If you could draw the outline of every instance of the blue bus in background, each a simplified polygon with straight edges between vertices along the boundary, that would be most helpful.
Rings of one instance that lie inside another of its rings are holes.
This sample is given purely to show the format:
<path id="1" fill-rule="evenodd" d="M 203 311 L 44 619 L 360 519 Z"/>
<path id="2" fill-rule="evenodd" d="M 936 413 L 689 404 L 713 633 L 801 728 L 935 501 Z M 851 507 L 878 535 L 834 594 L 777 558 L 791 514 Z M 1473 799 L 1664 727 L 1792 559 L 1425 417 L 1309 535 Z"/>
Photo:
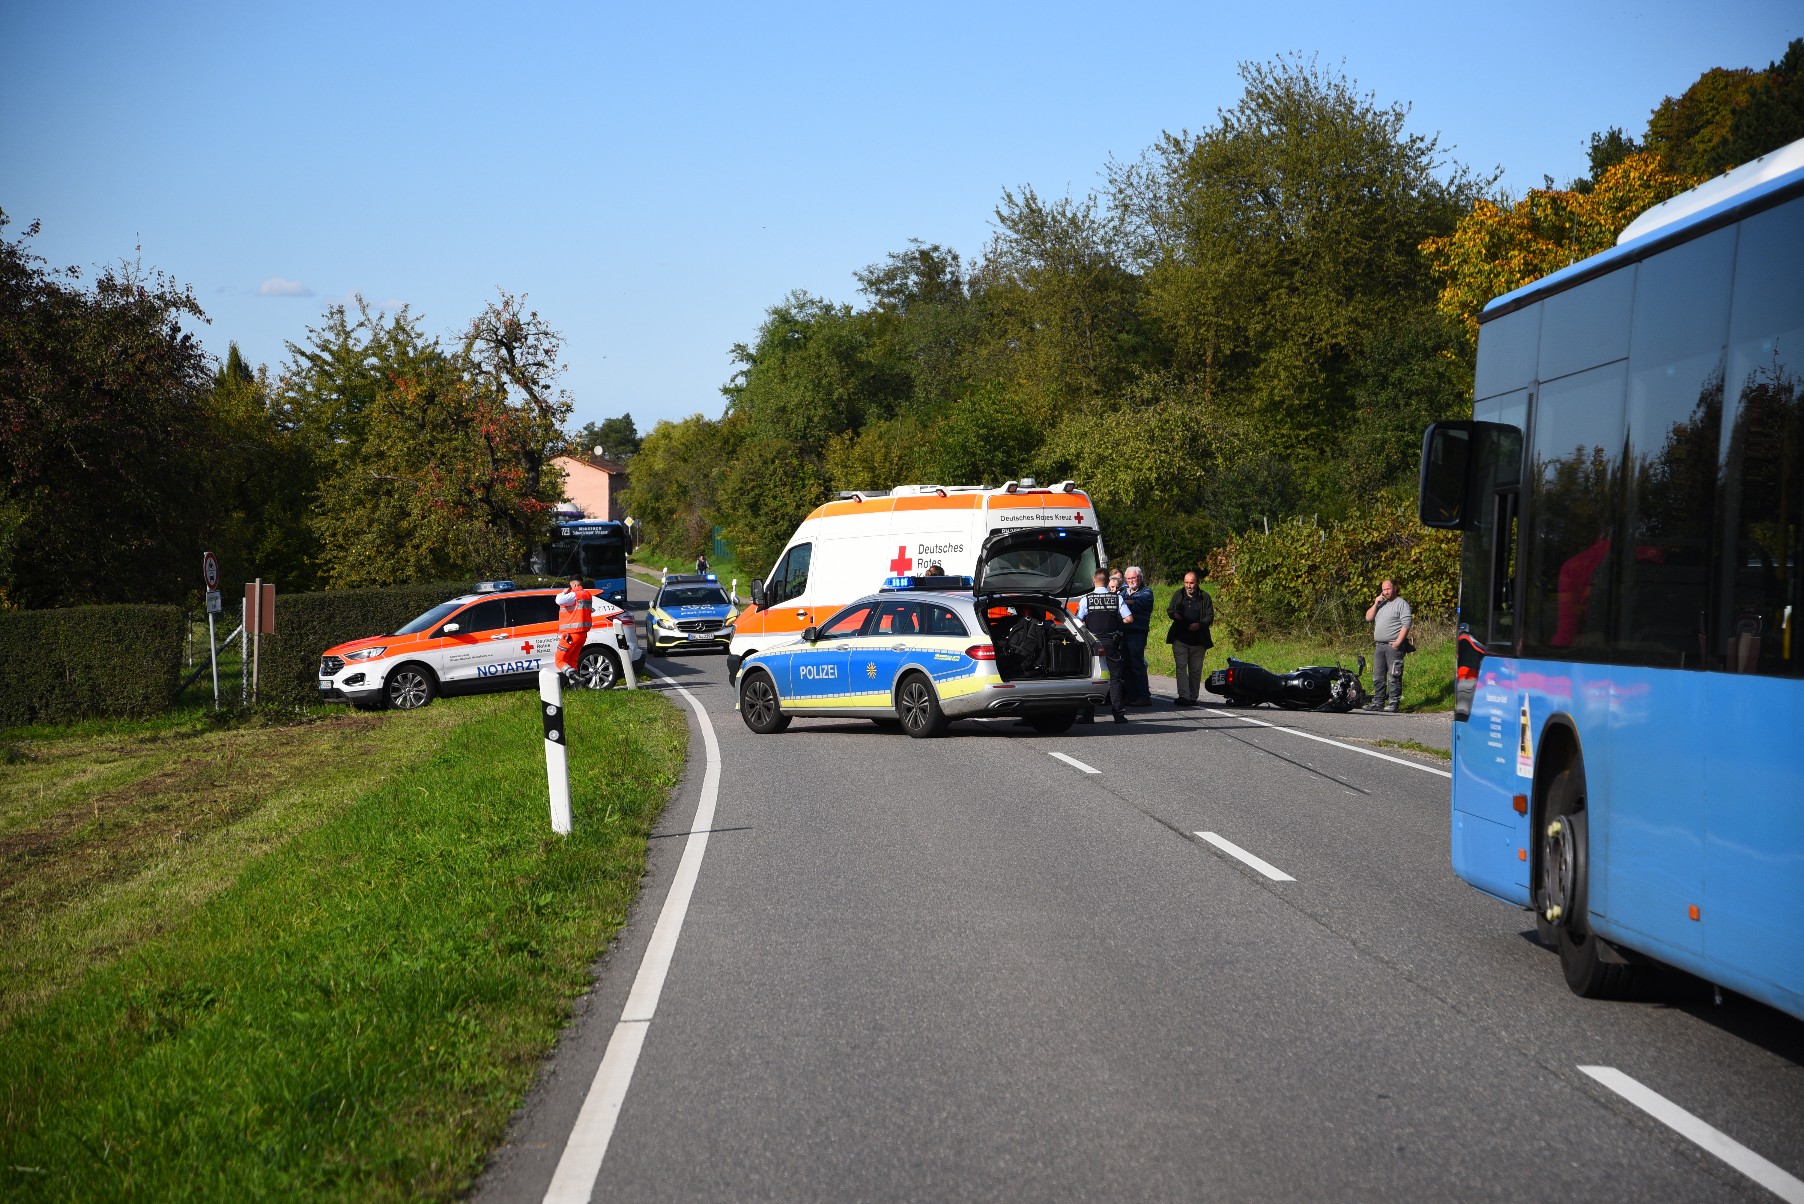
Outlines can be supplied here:
<path id="1" fill-rule="evenodd" d="M 590 580 L 591 587 L 601 592 L 607 600 L 626 608 L 627 559 L 632 549 L 631 533 L 626 523 L 604 520 L 568 519 L 560 517 L 555 523 L 547 545 L 545 566 L 538 571 L 559 578 L 581 577 Z"/>
<path id="2" fill-rule="evenodd" d="M 1424 438 L 1419 510 L 1427 525 L 1462 530 L 1451 825 L 1452 865 L 1461 879 L 1500 900 L 1533 910 L 1542 939 L 1557 946 L 1568 985 L 1585 997 L 1628 994 L 1658 961 L 1804 1018 L 1804 488 L 1804 140 L 1643 213 L 1611 249 L 1489 303 L 1480 318 L 1473 421 L 1435 424 Z"/>

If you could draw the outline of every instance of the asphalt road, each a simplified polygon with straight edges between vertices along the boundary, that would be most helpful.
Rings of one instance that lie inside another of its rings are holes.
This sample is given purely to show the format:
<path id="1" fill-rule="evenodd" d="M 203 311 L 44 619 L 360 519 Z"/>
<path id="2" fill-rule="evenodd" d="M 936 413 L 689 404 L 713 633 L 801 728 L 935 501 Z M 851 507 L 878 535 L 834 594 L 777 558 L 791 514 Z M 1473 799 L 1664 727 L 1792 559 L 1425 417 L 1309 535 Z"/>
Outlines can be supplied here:
<path id="1" fill-rule="evenodd" d="M 1384 748 L 1388 760 L 1295 733 L 1414 740 L 1439 720 L 1362 718 L 1155 709 L 1051 738 L 1012 723 L 957 723 L 943 739 L 919 742 L 864 721 L 798 720 L 784 735 L 755 737 L 733 711 L 721 657 L 653 660 L 653 667 L 701 702 L 719 739 L 719 799 L 682 930 L 592 1191 L 593 1200 L 1775 1199 L 1753 1180 L 1578 1068 L 1613 1067 L 1787 1172 L 1804 1179 L 1804 1023 L 1673 974 L 1645 1002 L 1601 1004 L 1572 997 L 1527 916 L 1460 884 L 1449 869 L 1445 762 Z M 636 912 L 477 1192 L 483 1201 L 543 1200 L 665 904 L 702 792 L 696 769 L 665 814 Z M 1197 834 L 1211 832 L 1288 877 L 1277 881 Z M 693 714 L 692 767 L 705 744 Z"/>

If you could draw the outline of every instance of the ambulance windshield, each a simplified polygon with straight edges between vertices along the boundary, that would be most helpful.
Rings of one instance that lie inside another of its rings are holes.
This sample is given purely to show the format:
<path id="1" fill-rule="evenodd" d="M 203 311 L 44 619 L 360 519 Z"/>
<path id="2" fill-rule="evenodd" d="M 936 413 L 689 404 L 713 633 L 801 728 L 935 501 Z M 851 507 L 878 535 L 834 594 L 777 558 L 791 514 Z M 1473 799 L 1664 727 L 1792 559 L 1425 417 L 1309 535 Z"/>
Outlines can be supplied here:
<path id="1" fill-rule="evenodd" d="M 431 628 L 457 610 L 463 603 L 459 601 L 450 601 L 435 607 L 413 620 L 393 634 L 400 635 L 416 634 Z"/>

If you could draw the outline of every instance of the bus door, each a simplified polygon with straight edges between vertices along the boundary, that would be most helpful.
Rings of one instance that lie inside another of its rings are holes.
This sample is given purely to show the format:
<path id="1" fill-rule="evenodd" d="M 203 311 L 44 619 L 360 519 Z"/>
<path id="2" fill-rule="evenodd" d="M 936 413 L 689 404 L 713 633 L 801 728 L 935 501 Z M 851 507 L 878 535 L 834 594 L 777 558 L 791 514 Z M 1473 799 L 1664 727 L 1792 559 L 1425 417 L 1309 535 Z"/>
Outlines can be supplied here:
<path id="1" fill-rule="evenodd" d="M 1420 510 L 1425 525 L 1463 531 L 1455 690 L 1454 754 L 1457 766 L 1452 834 L 1454 863 L 1464 879 L 1505 898 L 1527 889 L 1530 867 L 1517 853 L 1530 847 L 1526 816 L 1515 810 L 1513 799 L 1530 788 L 1521 776 L 1521 698 L 1515 671 L 1522 438 L 1530 392 L 1521 390 L 1481 404 L 1477 411 L 1496 421 L 1439 423 L 1429 429 L 1424 441 Z"/>

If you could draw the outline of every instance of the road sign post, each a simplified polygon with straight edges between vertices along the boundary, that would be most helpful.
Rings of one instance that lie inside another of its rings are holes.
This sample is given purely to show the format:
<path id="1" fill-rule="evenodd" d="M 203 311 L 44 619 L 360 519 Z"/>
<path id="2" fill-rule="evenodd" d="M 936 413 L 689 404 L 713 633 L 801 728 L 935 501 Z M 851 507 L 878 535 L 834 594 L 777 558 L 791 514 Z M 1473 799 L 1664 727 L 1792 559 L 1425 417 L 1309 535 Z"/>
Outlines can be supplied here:
<path id="1" fill-rule="evenodd" d="M 567 759 L 567 720 L 562 693 L 562 677 L 555 668 L 540 669 L 538 677 L 543 722 L 549 793 L 551 826 L 556 834 L 567 835 L 572 831 L 572 820 Z"/>
<path id="2" fill-rule="evenodd" d="M 245 617 L 247 641 L 250 645 L 248 698 L 253 702 L 257 701 L 260 682 L 260 643 L 262 634 L 275 632 L 275 586 L 258 579 L 245 585 Z"/>
<path id="3" fill-rule="evenodd" d="M 219 573 L 217 560 L 213 553 L 209 551 L 203 554 L 203 579 L 206 590 L 206 607 L 209 632 L 209 655 L 213 688 L 215 711 L 220 710 L 220 698 L 215 619 L 222 607 L 221 593 L 218 589 Z"/>

